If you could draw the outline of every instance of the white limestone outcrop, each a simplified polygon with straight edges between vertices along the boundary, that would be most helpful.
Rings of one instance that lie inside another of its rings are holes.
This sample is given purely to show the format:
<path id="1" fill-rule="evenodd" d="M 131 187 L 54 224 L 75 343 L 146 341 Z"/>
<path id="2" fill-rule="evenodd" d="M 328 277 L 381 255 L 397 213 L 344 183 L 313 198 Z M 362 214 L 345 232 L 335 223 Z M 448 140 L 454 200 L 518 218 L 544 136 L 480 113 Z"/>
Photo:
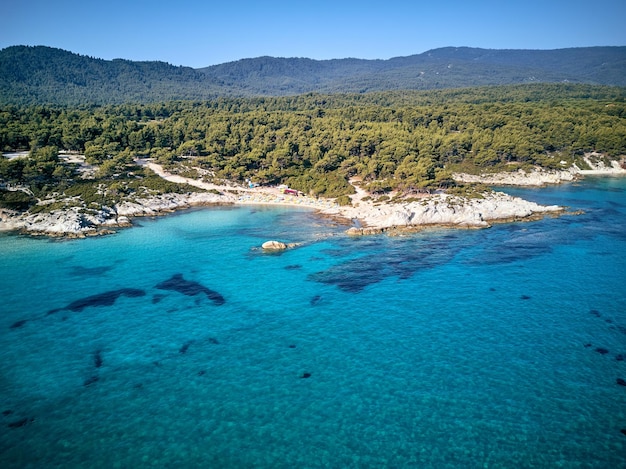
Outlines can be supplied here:
<path id="1" fill-rule="evenodd" d="M 76 207 L 32 214 L 28 213 L 20 213 L 9 210 L 0 210 L 0 231 L 21 230 L 31 234 L 39 234 L 53 236 L 80 237 L 111 233 L 111 228 L 131 226 L 131 217 L 153 216 L 195 206 L 233 203 L 234 197 L 205 192 L 184 194 L 165 194 L 123 202 L 113 207 L 103 207 L 98 210 L 82 210 Z"/>
<path id="2" fill-rule="evenodd" d="M 466 198 L 442 194 L 438 194 L 425 197 L 420 200 L 406 203 L 387 204 L 376 204 L 370 201 L 362 201 L 356 206 L 340 207 L 334 210 L 324 210 L 326 214 L 339 216 L 358 221 L 363 228 L 354 228 L 348 231 L 352 234 L 366 233 L 399 227 L 413 227 L 433 225 L 473 228 L 489 227 L 493 222 L 523 219 L 563 211 L 562 207 L 556 206 L 544 206 L 499 192 L 485 192 L 482 198 Z"/>
<path id="3" fill-rule="evenodd" d="M 579 171 L 575 169 L 570 170 L 551 171 L 541 170 L 528 171 L 520 170 L 513 172 L 490 173 L 477 175 L 462 173 L 455 173 L 453 176 L 456 181 L 467 183 L 483 183 L 489 185 L 539 186 L 543 186 L 549 184 L 557 184 L 574 181 L 578 177 Z"/>
<path id="4" fill-rule="evenodd" d="M 573 181 L 587 175 L 596 175 L 613 176 L 626 175 L 625 165 L 626 161 L 623 155 L 619 160 L 611 159 L 605 159 L 605 155 L 590 151 L 583 156 L 583 160 L 591 169 L 582 170 L 574 164 L 567 169 L 557 170 L 546 170 L 538 167 L 529 171 L 521 169 L 511 172 L 487 173 L 477 175 L 462 173 L 455 173 L 453 177 L 457 182 L 474 183 L 483 183 L 489 185 L 537 186 L 541 186 Z"/>

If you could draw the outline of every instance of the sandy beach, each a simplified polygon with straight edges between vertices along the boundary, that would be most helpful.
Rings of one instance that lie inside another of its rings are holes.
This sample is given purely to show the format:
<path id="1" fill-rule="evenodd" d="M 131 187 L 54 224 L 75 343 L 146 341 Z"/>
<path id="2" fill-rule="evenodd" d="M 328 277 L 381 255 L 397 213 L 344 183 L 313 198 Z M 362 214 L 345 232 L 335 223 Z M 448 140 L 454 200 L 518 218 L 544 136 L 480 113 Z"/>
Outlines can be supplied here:
<path id="1" fill-rule="evenodd" d="M 285 194 L 279 187 L 272 187 L 260 186 L 251 188 L 242 186 L 213 184 L 199 180 L 172 174 L 164 170 L 162 166 L 149 161 L 142 164 L 163 178 L 171 182 L 180 183 L 184 183 L 209 191 L 217 191 L 222 193 L 225 200 L 232 203 L 243 204 L 254 204 L 283 205 L 309 207 L 319 209 L 328 209 L 338 206 L 332 199 L 315 198 L 304 195 L 295 195 Z"/>
<path id="2" fill-rule="evenodd" d="M 331 199 L 315 198 L 303 195 L 298 196 L 285 194 L 280 188 L 272 187 L 245 188 L 229 186 L 221 186 L 170 174 L 157 164 L 148 161 L 146 165 L 157 174 L 169 181 L 188 184 L 208 190 L 215 190 L 225 194 L 233 204 L 256 204 L 298 206 L 315 209 L 325 215 L 341 219 L 354 225 L 348 232 L 353 235 L 379 233 L 393 228 L 414 229 L 430 225 L 472 228 L 488 227 L 493 222 L 526 218 L 542 214 L 559 212 L 563 208 L 556 206 L 546 207 L 500 193 L 485 194 L 484 198 L 468 199 L 449 196 L 445 194 L 425 195 L 418 202 L 378 203 L 370 198 L 370 194 L 361 188 L 356 180 L 350 180 L 357 193 L 351 196 L 352 204 L 347 206 L 340 206 Z"/>

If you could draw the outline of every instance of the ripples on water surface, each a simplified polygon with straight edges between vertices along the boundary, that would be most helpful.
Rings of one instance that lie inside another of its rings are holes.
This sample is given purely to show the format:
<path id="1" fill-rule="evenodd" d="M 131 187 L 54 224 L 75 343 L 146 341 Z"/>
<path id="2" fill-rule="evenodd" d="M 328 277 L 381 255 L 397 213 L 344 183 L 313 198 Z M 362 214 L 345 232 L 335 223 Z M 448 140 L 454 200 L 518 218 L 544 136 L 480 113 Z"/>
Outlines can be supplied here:
<path id="1" fill-rule="evenodd" d="M 2 276 L 0 330 L 0 459 L 3 467 L 481 467 L 625 467 L 626 456 L 626 387 L 617 383 L 626 377 L 626 192 L 624 179 L 595 179 L 579 184 L 534 190 L 507 190 L 539 202 L 564 204 L 586 213 L 473 231 L 433 230 L 399 238 L 376 236 L 354 239 L 343 236 L 343 229 L 306 211 L 254 208 L 196 210 L 154 220 L 141 220 L 141 226 L 107 237 L 63 242 L 7 236 L 0 238 Z M 267 255 L 254 248 L 270 238 L 303 244 L 282 254 Z"/>

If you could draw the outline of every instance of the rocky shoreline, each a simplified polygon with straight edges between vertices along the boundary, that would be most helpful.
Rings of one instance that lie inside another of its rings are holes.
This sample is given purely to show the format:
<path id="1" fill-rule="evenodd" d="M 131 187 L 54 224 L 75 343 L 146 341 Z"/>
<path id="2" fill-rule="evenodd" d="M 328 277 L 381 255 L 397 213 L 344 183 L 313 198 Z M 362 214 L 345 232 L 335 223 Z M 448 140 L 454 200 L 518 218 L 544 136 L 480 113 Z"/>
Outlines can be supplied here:
<path id="1" fill-rule="evenodd" d="M 455 181 L 466 183 L 480 183 L 488 185 L 505 186 L 509 185 L 514 186 L 542 186 L 567 182 L 571 182 L 581 177 L 580 170 L 572 169 L 559 171 L 553 170 L 535 170 L 527 172 L 523 170 L 519 170 L 514 172 L 506 172 L 475 175 L 473 174 L 459 173 L 454 174 Z"/>
<path id="2" fill-rule="evenodd" d="M 31 235 L 74 238 L 114 233 L 116 228 L 132 226 L 132 219 L 136 217 L 157 216 L 192 207 L 205 206 L 251 204 L 299 206 L 312 208 L 325 215 L 339 218 L 353 225 L 346 233 L 353 235 L 410 231 L 429 226 L 442 226 L 460 228 L 484 228 L 499 222 L 537 219 L 547 215 L 562 213 L 565 209 L 558 206 L 544 206 L 499 192 L 486 192 L 477 197 L 462 197 L 445 194 L 425 195 L 416 200 L 391 202 L 377 202 L 358 187 L 351 206 L 340 206 L 330 200 L 301 197 L 285 196 L 275 188 L 245 188 L 233 186 L 216 186 L 170 174 L 157 165 L 151 163 L 150 168 L 162 177 L 170 181 L 190 183 L 207 191 L 182 194 L 171 193 L 125 201 L 112 207 L 103 207 L 98 210 L 82 210 L 77 207 L 33 214 L 0 209 L 0 231 L 16 230 Z M 540 171 L 504 173 L 483 175 L 454 175 L 457 180 L 467 182 L 480 182 L 492 185 L 507 185 L 538 186 L 572 181 L 587 174 L 621 175 L 626 174 L 626 170 L 616 165 L 583 172 L 577 168 L 560 171 Z"/>
<path id="3" fill-rule="evenodd" d="M 567 169 L 555 170 L 536 169 L 528 171 L 522 169 L 511 172 L 485 173 L 477 175 L 464 173 L 457 173 L 453 175 L 456 182 L 473 183 L 482 183 L 487 185 L 504 186 L 508 185 L 515 186 L 542 186 L 574 181 L 588 175 L 613 176 L 626 176 L 626 162 L 623 156 L 620 162 L 613 160 L 606 163 L 602 154 L 592 152 L 584 154 L 583 159 L 590 169 L 584 170 L 575 165 Z"/>
<path id="4" fill-rule="evenodd" d="M 147 198 L 137 199 L 133 201 L 126 201 L 112 207 L 103 207 L 98 210 L 84 211 L 76 207 L 48 212 L 32 214 L 0 209 L 0 231 L 19 231 L 26 234 L 37 236 L 41 235 L 55 237 L 80 238 L 114 233 L 116 228 L 128 227 L 132 226 L 132 219 L 138 217 L 163 215 L 179 210 L 199 206 L 211 206 L 229 204 L 234 203 L 230 198 L 210 193 L 175 194 L 171 193 Z"/>
<path id="5" fill-rule="evenodd" d="M 461 228 L 486 228 L 495 223 L 537 219 L 547 215 L 562 213 L 565 208 L 558 206 L 544 206 L 499 192 L 485 192 L 478 198 L 470 198 L 439 194 L 427 196 L 420 200 L 405 203 L 377 204 L 369 202 L 360 202 L 355 206 L 324 210 L 323 213 L 355 221 L 358 225 L 350 228 L 347 233 L 351 235 L 364 235 L 385 232 L 398 233 L 417 230 L 431 226 Z"/>
<path id="6" fill-rule="evenodd" d="M 100 210 L 87 212 L 74 208 L 34 214 L 13 212 L 5 210 L 0 211 L 0 230 L 18 230 L 25 234 L 75 238 L 114 233 L 116 228 L 132 226 L 132 219 L 136 217 L 157 216 L 192 207 L 205 206 L 254 204 L 299 206 L 312 208 L 325 215 L 343 219 L 354 226 L 348 230 L 348 234 L 372 234 L 394 229 L 416 228 L 435 225 L 463 228 L 484 228 L 497 221 L 519 220 L 562 211 L 562 207 L 554 206 L 546 207 L 498 192 L 485 193 L 482 198 L 465 198 L 440 194 L 428 196 L 416 201 L 404 203 L 376 203 L 372 201 L 358 201 L 352 206 L 343 206 L 314 199 L 315 203 L 297 203 L 293 200 L 260 196 L 241 196 L 201 192 L 185 194 L 167 194 L 124 202 L 113 207 L 104 207 Z"/>

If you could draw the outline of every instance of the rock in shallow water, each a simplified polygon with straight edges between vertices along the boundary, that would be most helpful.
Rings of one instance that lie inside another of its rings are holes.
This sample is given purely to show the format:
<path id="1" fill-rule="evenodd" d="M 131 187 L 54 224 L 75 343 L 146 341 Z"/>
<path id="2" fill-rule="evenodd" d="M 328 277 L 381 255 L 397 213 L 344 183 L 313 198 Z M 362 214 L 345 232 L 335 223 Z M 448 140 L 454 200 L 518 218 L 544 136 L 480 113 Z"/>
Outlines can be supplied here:
<path id="1" fill-rule="evenodd" d="M 287 244 L 278 241 L 270 240 L 271 241 L 267 241 L 262 244 L 262 249 L 267 250 L 275 251 L 284 250 L 288 248 Z"/>

